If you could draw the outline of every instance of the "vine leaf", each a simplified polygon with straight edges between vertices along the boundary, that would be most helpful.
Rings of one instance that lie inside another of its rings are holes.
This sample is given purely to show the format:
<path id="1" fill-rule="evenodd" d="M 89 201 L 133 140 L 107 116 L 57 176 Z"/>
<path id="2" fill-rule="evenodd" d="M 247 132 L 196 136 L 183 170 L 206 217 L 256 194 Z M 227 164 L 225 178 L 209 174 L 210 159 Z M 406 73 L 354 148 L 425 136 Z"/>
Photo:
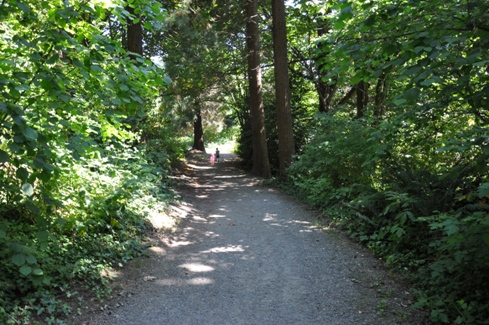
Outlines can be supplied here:
<path id="1" fill-rule="evenodd" d="M 26 265 L 24 265 L 19 269 L 20 273 L 24 275 L 24 276 L 28 276 L 27 275 L 31 274 L 32 270 L 32 268 L 28 265 L 24 264 Z"/>
<path id="2" fill-rule="evenodd" d="M 34 192 L 33 186 L 31 184 L 27 183 L 26 182 L 23 186 L 22 184 L 22 189 L 21 187 L 22 192 L 28 196 L 32 196 Z"/>
<path id="3" fill-rule="evenodd" d="M 9 161 L 9 154 L 6 152 L 0 149 L 0 163 L 5 163 Z"/>

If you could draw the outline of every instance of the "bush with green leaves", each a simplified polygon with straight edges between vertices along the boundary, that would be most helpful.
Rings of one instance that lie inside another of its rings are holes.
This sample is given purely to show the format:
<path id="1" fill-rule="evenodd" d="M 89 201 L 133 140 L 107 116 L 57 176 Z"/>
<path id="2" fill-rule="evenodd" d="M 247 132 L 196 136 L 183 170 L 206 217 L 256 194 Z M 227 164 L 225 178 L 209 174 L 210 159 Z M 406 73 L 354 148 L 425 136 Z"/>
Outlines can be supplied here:
<path id="1" fill-rule="evenodd" d="M 44 213 L 36 217 L 26 208 L 5 214 L 0 224 L 0 236 L 4 244 L 0 254 L 1 260 L 0 264 L 2 289 L 0 296 L 3 308 L 0 312 L 1 319 L 7 323 L 19 321 L 19 317 L 28 317 L 34 308 L 38 314 L 46 314 L 58 318 L 69 311 L 60 309 L 64 306 L 62 300 L 68 298 L 61 292 L 68 291 L 73 292 L 77 287 L 96 288 L 99 295 L 106 291 L 106 281 L 101 272 L 122 264 L 142 253 L 144 248 L 141 239 L 146 229 L 151 226 L 147 218 L 149 212 L 165 213 L 172 198 L 172 192 L 168 187 L 169 163 L 157 165 L 146 158 L 147 152 L 144 146 L 138 148 L 119 143 L 119 150 L 112 145 L 99 149 L 99 155 L 92 158 L 81 158 L 60 172 L 56 185 L 51 188 L 50 198 L 60 203 L 55 207 L 44 206 Z M 54 304 L 49 308 L 43 305 L 46 298 Z M 165 151 L 160 149 L 159 156 L 165 157 Z"/>
<path id="2" fill-rule="evenodd" d="M 489 80 L 488 3 L 484 1 L 463 2 L 457 1 L 407 1 L 386 0 L 377 2 L 355 1 L 330 2 L 324 5 L 306 4 L 325 13 L 325 21 L 321 28 L 324 33 L 315 44 L 316 54 L 322 58 L 322 79 L 344 98 L 332 97 L 331 120 L 344 122 L 339 126 L 329 122 L 330 128 L 320 127 L 315 131 L 305 154 L 289 170 L 302 195 L 334 217 L 352 235 L 383 257 L 392 267 L 407 272 L 419 287 L 418 305 L 429 309 L 431 322 L 435 324 L 489 324 L 489 291 L 486 284 L 489 272 L 488 197 L 489 151 L 488 108 Z M 345 129 L 362 131 L 345 133 Z"/>
<path id="3" fill-rule="evenodd" d="M 76 295 L 77 288 L 91 288 L 100 297 L 109 290 L 103 272 L 120 265 L 143 251 L 142 237 L 149 224 L 147 215 L 153 212 L 164 213 L 173 194 L 168 186 L 171 159 L 183 151 L 177 141 L 171 149 L 178 153 L 174 155 L 165 150 L 166 142 L 153 146 L 158 139 L 141 139 L 142 127 L 131 120 L 142 121 L 170 80 L 164 77 L 164 71 L 145 58 L 126 51 L 122 42 L 108 33 L 109 23 L 116 22 L 122 26 L 134 18 L 121 3 L 72 1 L 68 3 L 5 0 L 0 6 L 0 154 L 0 288 L 0 323 L 5 324 L 29 324 L 38 319 L 45 323 L 62 323 L 61 318 L 71 311 L 66 300 Z M 161 19 L 161 4 L 142 1 L 131 2 L 130 6 L 142 6 L 145 15 L 157 21 Z"/>
<path id="4" fill-rule="evenodd" d="M 325 207 L 343 200 L 349 201 L 354 196 L 355 188 L 362 186 L 374 186 L 374 178 L 367 163 L 372 158 L 373 152 L 369 148 L 369 133 L 371 129 L 360 120 L 352 122 L 342 116 L 322 115 L 316 126 L 312 127 L 311 139 L 302 155 L 298 156 L 299 160 L 290 167 L 288 174 L 295 185 L 300 189 L 300 193 L 312 204 L 319 207 Z"/>
<path id="5" fill-rule="evenodd" d="M 408 272 L 409 278 L 417 284 L 419 298 L 417 306 L 431 309 L 431 319 L 435 322 L 452 322 L 458 324 L 485 324 L 489 310 L 488 300 L 489 292 L 485 284 L 489 279 L 489 209 L 486 173 L 487 151 L 478 149 L 487 146 L 486 130 L 478 129 L 474 135 L 469 128 L 464 135 L 458 130 L 459 141 L 454 140 L 456 135 L 449 130 L 445 131 L 446 139 L 441 137 L 427 141 L 424 132 L 410 132 L 410 138 L 406 138 L 406 127 L 416 130 L 420 126 L 415 123 L 407 125 L 403 116 L 402 126 L 393 127 L 395 120 L 383 123 L 375 127 L 367 127 L 366 121 L 341 119 L 341 114 L 326 117 L 315 131 L 306 151 L 289 169 L 289 175 L 300 195 L 312 204 L 322 209 L 352 235 L 385 259 L 391 267 Z"/>

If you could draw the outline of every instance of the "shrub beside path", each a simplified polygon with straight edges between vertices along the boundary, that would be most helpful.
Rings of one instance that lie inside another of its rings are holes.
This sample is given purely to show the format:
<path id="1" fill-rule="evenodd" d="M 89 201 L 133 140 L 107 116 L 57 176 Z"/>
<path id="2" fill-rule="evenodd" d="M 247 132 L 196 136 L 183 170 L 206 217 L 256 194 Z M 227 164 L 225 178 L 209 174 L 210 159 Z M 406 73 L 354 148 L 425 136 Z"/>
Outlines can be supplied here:
<path id="1" fill-rule="evenodd" d="M 174 209 L 179 215 L 180 223 L 177 230 L 154 233 L 154 244 L 150 249 L 150 257 L 135 260 L 122 270 L 114 291 L 114 297 L 98 308 L 84 311 L 77 324 L 97 325 L 212 324 L 326 324 L 330 325 L 369 324 L 422 324 L 421 314 L 410 307 L 413 297 L 404 286 L 390 279 L 380 263 L 367 251 L 335 231 L 321 227 L 317 214 L 304 205 L 268 186 L 260 185 L 260 180 L 237 170 L 234 155 L 221 154 L 221 162 L 211 167 L 205 155 L 193 154 L 189 159 L 186 172 L 178 178 L 181 183 L 178 187 L 183 203 Z"/>

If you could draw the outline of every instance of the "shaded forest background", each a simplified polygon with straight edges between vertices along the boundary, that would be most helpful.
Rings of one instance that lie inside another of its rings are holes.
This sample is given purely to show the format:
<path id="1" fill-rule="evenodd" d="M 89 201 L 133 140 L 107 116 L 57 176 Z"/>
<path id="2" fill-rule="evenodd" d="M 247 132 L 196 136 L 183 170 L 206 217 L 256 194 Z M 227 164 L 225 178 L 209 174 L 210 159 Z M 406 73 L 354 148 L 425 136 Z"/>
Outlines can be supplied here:
<path id="1" fill-rule="evenodd" d="M 109 292 L 107 272 L 144 253 L 143 239 L 152 215 L 166 215 L 170 204 L 179 198 L 172 192 L 172 168 L 190 148 L 206 151 L 206 144 L 236 140 L 236 151 L 254 175 L 277 179 L 277 184 L 322 211 L 330 224 L 341 228 L 385 260 L 388 267 L 414 285 L 417 307 L 427 311 L 432 324 L 489 324 L 489 120 L 489 5 L 487 1 L 394 0 L 308 1 L 248 0 L 236 1 L 162 0 L 30 1 L 2 0 L 0 6 L 0 321 L 7 324 L 60 323 L 70 313 L 81 312 L 66 302 L 75 297 L 82 307 L 85 290 L 101 299 Z"/>

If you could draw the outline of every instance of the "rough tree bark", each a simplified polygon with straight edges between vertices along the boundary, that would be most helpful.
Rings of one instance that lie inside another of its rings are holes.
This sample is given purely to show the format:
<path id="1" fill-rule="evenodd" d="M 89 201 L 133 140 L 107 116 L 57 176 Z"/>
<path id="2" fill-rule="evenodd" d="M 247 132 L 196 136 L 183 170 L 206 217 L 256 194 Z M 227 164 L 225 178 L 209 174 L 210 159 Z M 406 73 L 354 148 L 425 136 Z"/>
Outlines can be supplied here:
<path id="1" fill-rule="evenodd" d="M 264 118 L 264 108 L 262 98 L 261 69 L 260 66 L 260 43 L 259 39 L 258 10 L 258 5 L 257 0 L 247 0 L 246 3 L 247 18 L 246 33 L 248 56 L 248 74 L 250 97 L 253 151 L 253 162 L 252 173 L 257 176 L 265 178 L 271 178 L 271 173 L 268 156 Z"/>
<path id="2" fill-rule="evenodd" d="M 142 29 L 142 27 L 140 19 L 141 17 L 135 14 L 135 9 L 129 5 L 125 9 L 130 13 L 132 17 L 139 20 L 136 24 L 133 19 L 128 18 L 127 25 L 127 49 L 132 59 L 135 59 L 135 54 L 143 55 Z"/>
<path id="3" fill-rule="evenodd" d="M 272 0 L 273 39 L 274 55 L 274 65 L 276 100 L 279 149 L 279 174 L 280 178 L 286 178 L 286 168 L 291 164 L 295 149 L 293 134 L 293 127 L 290 100 L 290 90 L 288 70 L 287 43 L 286 18 L 284 0 Z"/>
<path id="4" fill-rule="evenodd" d="M 356 115 L 357 118 L 361 118 L 364 117 L 364 110 L 368 103 L 368 92 L 369 84 L 365 82 L 362 80 L 355 86 L 356 92 L 356 106 L 357 110 Z"/>
<path id="5" fill-rule="evenodd" d="M 205 147 L 203 130 L 202 121 L 202 116 L 200 107 L 200 103 L 197 99 L 194 104 L 195 106 L 194 111 L 195 109 L 196 115 L 193 125 L 194 127 L 194 139 L 192 149 L 198 150 L 204 152 L 205 152 Z"/>

